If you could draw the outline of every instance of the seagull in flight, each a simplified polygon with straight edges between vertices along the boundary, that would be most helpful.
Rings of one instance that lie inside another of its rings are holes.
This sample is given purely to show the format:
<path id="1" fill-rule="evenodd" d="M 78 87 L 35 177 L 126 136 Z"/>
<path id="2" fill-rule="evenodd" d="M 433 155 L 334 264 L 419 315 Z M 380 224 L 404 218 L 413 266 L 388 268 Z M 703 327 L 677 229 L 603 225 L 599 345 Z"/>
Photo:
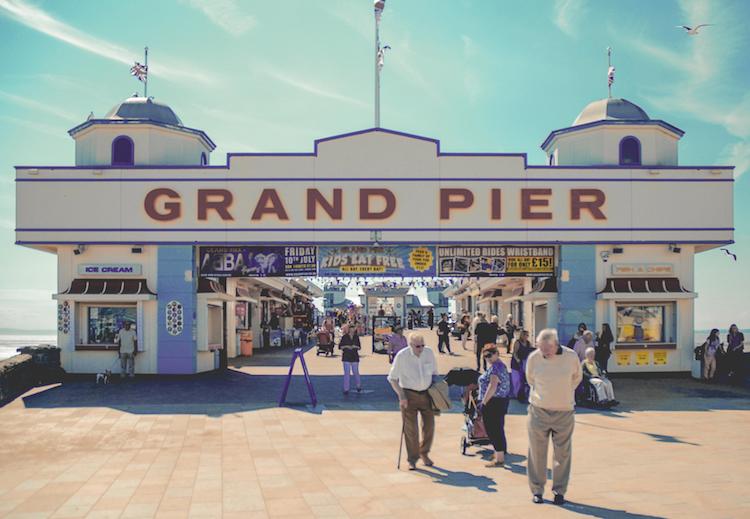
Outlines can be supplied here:
<path id="1" fill-rule="evenodd" d="M 714 24 L 701 24 L 694 27 L 683 25 L 676 26 L 677 28 L 681 28 L 685 30 L 688 35 L 693 36 L 698 35 L 701 28 L 713 25 Z"/>
<path id="2" fill-rule="evenodd" d="M 731 252 L 728 249 L 722 248 L 720 250 L 725 252 L 726 254 L 734 259 L 734 261 L 737 261 L 737 255 Z"/>

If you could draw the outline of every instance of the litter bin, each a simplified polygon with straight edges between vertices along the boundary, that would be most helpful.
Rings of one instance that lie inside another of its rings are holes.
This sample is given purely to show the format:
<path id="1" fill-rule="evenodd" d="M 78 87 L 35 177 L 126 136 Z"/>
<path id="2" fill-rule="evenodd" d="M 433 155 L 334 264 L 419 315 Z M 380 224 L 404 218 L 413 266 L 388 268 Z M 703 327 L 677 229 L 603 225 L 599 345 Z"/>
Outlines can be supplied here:
<path id="1" fill-rule="evenodd" d="M 253 352 L 253 334 L 251 330 L 245 330 L 240 332 L 240 345 L 241 355 L 246 356 L 252 356 Z"/>

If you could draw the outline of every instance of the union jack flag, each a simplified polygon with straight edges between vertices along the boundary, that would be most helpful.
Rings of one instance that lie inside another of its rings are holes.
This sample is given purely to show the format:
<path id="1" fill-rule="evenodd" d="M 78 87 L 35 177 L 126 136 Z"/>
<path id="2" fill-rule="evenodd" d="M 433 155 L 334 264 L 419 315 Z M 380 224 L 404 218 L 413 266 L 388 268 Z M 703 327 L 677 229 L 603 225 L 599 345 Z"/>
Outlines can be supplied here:
<path id="1" fill-rule="evenodd" d="M 146 81 L 148 72 L 148 67 L 136 61 L 134 65 L 130 70 L 131 75 L 135 77 L 142 82 Z"/>

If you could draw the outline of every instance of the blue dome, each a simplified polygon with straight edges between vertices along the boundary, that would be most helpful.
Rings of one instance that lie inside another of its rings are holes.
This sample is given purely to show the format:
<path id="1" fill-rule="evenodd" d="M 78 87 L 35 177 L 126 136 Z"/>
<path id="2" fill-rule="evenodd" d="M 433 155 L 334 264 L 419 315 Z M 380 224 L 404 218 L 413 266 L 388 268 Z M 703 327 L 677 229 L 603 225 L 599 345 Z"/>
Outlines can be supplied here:
<path id="1" fill-rule="evenodd" d="M 608 120 L 619 121 L 646 121 L 651 120 L 644 110 L 635 104 L 624 99 L 614 98 L 607 98 L 595 101 L 586 106 L 573 123 L 572 126 L 577 126 L 595 122 Z"/>
<path id="2" fill-rule="evenodd" d="M 155 101 L 151 98 L 141 97 L 130 97 L 114 107 L 105 115 L 104 119 L 110 119 L 133 120 L 147 122 L 152 122 L 180 126 L 184 126 L 179 118 L 169 106 Z"/>

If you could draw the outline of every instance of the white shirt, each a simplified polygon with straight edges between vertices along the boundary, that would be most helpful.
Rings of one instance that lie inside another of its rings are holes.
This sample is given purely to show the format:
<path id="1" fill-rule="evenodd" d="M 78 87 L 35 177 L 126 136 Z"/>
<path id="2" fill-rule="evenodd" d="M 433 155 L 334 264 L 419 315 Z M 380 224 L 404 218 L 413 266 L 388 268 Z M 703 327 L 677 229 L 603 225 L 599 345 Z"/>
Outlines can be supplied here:
<path id="1" fill-rule="evenodd" d="M 127 331 L 123 328 L 118 331 L 117 340 L 120 344 L 120 353 L 133 353 L 135 350 L 136 332 L 132 328 Z"/>
<path id="2" fill-rule="evenodd" d="M 395 357 L 390 371 L 387 377 L 389 381 L 396 382 L 402 388 L 417 391 L 423 391 L 428 389 L 432 383 L 432 376 L 438 374 L 437 364 L 434 352 L 429 348 L 425 347 L 419 357 L 415 355 L 411 347 L 407 347 L 399 351 Z"/>

